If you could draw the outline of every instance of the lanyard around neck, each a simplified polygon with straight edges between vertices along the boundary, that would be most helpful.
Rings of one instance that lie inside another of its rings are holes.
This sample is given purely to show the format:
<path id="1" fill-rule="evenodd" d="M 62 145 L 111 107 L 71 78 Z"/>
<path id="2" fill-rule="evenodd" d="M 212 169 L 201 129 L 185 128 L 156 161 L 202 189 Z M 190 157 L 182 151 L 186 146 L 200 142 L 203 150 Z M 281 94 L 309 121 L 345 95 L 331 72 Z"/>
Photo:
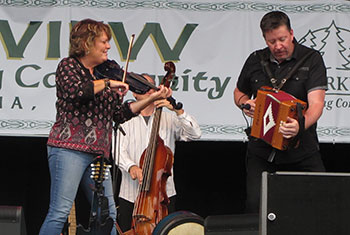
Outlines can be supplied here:
<path id="1" fill-rule="evenodd" d="M 267 74 L 274 89 L 279 90 L 281 89 L 286 82 L 296 71 L 302 64 L 302 63 L 315 51 L 311 50 L 309 52 L 300 59 L 288 73 L 285 78 L 282 79 L 278 85 L 277 81 L 279 81 L 275 78 L 274 77 L 268 65 L 269 65 L 268 61 L 264 59 L 261 51 L 257 52 L 260 58 L 260 62 L 261 64 L 264 68 Z"/>

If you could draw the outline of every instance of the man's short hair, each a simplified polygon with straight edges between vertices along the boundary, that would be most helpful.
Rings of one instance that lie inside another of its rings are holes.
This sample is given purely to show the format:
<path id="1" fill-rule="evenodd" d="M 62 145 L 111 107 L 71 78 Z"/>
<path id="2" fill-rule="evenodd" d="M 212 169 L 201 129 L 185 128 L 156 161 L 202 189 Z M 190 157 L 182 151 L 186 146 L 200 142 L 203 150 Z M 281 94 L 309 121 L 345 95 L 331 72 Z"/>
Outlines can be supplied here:
<path id="1" fill-rule="evenodd" d="M 273 11 L 264 15 L 260 23 L 260 27 L 264 37 L 266 32 L 273 30 L 281 26 L 286 25 L 288 30 L 291 30 L 291 26 L 289 17 L 284 13 L 280 11 Z"/>

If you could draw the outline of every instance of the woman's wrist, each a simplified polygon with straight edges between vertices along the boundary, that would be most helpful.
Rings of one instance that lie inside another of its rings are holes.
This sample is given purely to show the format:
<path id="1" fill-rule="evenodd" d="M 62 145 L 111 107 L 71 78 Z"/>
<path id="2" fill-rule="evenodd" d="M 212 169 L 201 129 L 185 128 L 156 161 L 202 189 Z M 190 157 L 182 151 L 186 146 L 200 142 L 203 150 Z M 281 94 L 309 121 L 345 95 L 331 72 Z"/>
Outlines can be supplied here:
<path id="1" fill-rule="evenodd" d="M 109 90 L 110 88 L 110 81 L 107 77 L 106 79 L 104 79 L 105 90 Z"/>

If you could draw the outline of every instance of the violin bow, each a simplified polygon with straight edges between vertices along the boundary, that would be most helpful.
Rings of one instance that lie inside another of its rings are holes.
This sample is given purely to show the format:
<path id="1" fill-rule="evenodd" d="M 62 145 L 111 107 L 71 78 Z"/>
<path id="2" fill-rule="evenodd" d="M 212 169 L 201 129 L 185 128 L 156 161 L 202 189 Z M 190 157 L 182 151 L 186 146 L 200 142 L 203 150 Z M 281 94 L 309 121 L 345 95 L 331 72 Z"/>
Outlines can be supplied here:
<path id="1" fill-rule="evenodd" d="M 124 82 L 125 84 L 127 72 L 128 68 L 129 60 L 130 60 L 130 56 L 132 48 L 135 35 L 136 34 L 132 34 L 130 39 L 128 51 L 127 56 L 124 72 L 122 80 L 122 82 Z"/>
<path id="2" fill-rule="evenodd" d="M 124 71 L 122 80 L 125 84 L 126 78 L 128 67 L 129 61 L 134 39 L 135 38 L 135 34 L 132 34 L 130 39 L 126 62 Z M 116 227 L 118 234 L 124 235 L 122 234 L 124 234 L 121 229 L 118 223 L 116 221 L 115 223 Z M 118 128 L 124 136 L 125 134 L 125 133 L 121 126 L 119 125 L 118 124 Z M 113 164 L 113 172 L 119 172 L 115 170 L 115 168 L 116 164 L 114 162 Z M 116 137 L 115 135 L 114 144 L 116 147 Z M 119 167 L 119 157 L 118 155 L 118 160 L 117 164 Z M 122 102 L 123 98 L 124 97 L 120 97 L 120 101 Z M 115 175 L 115 181 L 117 177 Z M 115 161 L 117 160 L 116 158 Z"/>

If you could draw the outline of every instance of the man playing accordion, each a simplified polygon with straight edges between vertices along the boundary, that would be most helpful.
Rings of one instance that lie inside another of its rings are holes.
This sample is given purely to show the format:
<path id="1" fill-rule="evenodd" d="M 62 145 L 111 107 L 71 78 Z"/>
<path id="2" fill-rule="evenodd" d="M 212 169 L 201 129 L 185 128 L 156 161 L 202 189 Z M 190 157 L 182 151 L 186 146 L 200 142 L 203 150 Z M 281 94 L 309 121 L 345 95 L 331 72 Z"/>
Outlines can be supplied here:
<path id="1" fill-rule="evenodd" d="M 326 69 L 322 57 L 319 52 L 299 44 L 294 38 L 289 18 L 284 12 L 274 11 L 264 15 L 260 23 L 260 27 L 267 46 L 266 48 L 253 52 L 246 61 L 239 76 L 234 93 L 234 103 L 242 109 L 247 116 L 253 117 L 256 106 L 256 98 L 258 90 L 264 86 L 283 91 L 306 103 L 307 107 L 303 115 L 299 118 L 286 117 L 285 121 L 280 123 L 278 130 L 284 138 L 298 143 L 284 150 L 276 149 L 261 139 L 250 136 L 247 149 L 247 190 L 246 213 L 257 213 L 259 209 L 261 175 L 263 171 L 273 172 L 278 171 L 325 171 L 319 151 L 319 147 L 316 129 L 317 121 L 320 117 L 323 110 L 325 94 L 327 87 Z M 296 71 L 292 74 L 288 74 L 292 70 Z"/>

